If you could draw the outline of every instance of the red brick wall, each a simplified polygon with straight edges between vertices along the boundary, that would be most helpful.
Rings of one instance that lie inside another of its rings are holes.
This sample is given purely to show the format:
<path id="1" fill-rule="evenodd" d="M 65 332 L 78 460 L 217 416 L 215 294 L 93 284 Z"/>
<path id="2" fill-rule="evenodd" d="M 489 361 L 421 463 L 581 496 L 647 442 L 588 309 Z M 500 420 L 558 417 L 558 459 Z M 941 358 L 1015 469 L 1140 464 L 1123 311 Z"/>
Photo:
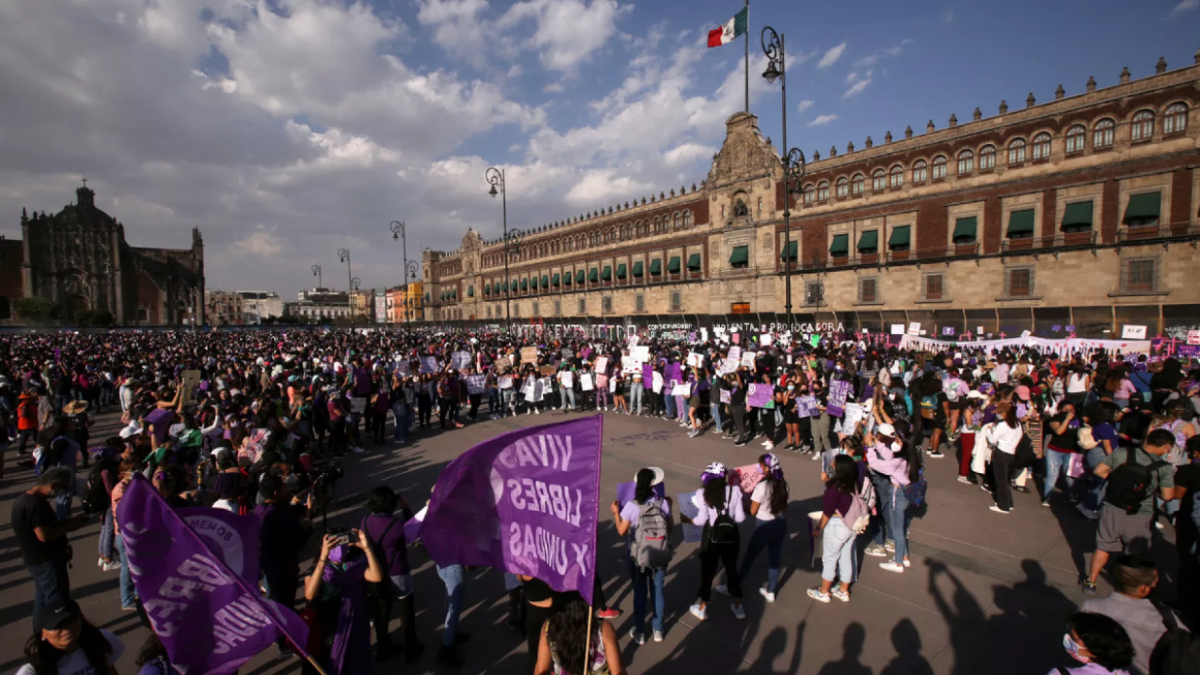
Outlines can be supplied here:
<path id="1" fill-rule="evenodd" d="M 23 297 L 22 267 L 23 261 L 23 243 L 19 240 L 5 240 L 0 242 L 0 294 L 8 298 L 10 302 Z"/>

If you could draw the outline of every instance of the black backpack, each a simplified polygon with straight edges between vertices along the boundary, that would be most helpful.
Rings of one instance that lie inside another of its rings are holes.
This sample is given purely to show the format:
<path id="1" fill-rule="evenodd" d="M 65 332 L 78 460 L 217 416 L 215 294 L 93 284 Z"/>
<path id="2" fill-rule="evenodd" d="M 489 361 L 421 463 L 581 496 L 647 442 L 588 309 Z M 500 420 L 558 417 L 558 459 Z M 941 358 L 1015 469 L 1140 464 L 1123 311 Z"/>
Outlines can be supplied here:
<path id="1" fill-rule="evenodd" d="M 1180 627 L 1173 612 L 1169 609 L 1154 604 L 1161 614 L 1166 631 L 1158 640 L 1150 656 L 1150 672 L 1174 675 L 1200 675 L 1200 636 Z"/>
<path id="2" fill-rule="evenodd" d="M 119 467 L 119 463 L 112 460 L 97 461 L 93 466 L 88 475 L 81 500 L 85 512 L 90 514 L 101 513 L 111 506 L 111 496 L 104 484 L 102 473 L 106 470 L 110 471 L 115 476 Z"/>
<path id="3" fill-rule="evenodd" d="M 724 509 L 720 510 L 716 519 L 706 527 L 702 541 L 702 547 L 705 551 L 711 546 L 717 546 L 732 545 L 736 547 L 739 545 L 739 531 L 737 525 L 728 514 L 728 501 L 733 498 L 741 498 L 740 494 L 731 496 L 732 489 L 726 487 L 726 505 Z"/>
<path id="4" fill-rule="evenodd" d="M 1154 476 L 1159 468 L 1168 465 L 1165 461 L 1155 461 L 1147 465 L 1138 464 L 1136 458 L 1137 448 L 1128 448 L 1125 462 L 1113 469 L 1109 475 L 1105 503 L 1133 514 L 1145 500 L 1150 498 L 1154 483 Z"/>

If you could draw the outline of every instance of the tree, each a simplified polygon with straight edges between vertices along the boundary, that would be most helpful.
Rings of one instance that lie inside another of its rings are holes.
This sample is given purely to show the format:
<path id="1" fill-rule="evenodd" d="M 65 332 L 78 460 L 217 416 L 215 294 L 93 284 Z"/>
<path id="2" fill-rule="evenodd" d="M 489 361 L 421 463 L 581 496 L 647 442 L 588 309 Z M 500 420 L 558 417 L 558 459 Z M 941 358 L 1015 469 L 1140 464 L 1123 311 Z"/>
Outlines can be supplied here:
<path id="1" fill-rule="evenodd" d="M 26 297 L 16 300 L 13 304 L 17 314 L 23 320 L 32 321 L 59 318 L 62 314 L 63 306 L 49 298 L 37 297 Z"/>

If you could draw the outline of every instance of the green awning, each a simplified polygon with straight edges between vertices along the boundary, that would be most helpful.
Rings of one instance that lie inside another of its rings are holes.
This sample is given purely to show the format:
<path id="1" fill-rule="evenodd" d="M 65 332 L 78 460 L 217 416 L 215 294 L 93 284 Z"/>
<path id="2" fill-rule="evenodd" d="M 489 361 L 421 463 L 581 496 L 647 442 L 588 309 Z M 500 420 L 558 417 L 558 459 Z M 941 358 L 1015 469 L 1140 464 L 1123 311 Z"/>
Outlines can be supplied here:
<path id="1" fill-rule="evenodd" d="M 662 269 L 662 263 L 661 259 L 655 259 L 651 261 L 650 268 L 650 274 L 656 276 L 661 275 Z"/>
<path id="2" fill-rule="evenodd" d="M 612 270 L 611 266 L 605 266 L 601 274 L 601 279 L 606 282 L 611 280 L 612 276 Z"/>
<path id="3" fill-rule="evenodd" d="M 544 289 L 548 289 L 550 285 L 549 282 L 549 275 L 542 275 L 541 280 L 541 287 Z"/>
<path id="4" fill-rule="evenodd" d="M 597 268 L 590 268 L 588 275 L 588 281 L 594 283 L 598 281 L 598 272 Z"/>
<path id="5" fill-rule="evenodd" d="M 728 262 L 732 265 L 748 265 L 748 246 L 735 246 L 732 251 Z"/>
<path id="6" fill-rule="evenodd" d="M 510 289 L 511 291 L 515 291 L 518 289 L 519 283 L 516 279 L 511 281 Z"/>
<path id="7" fill-rule="evenodd" d="M 834 257 L 844 257 L 848 255 L 849 235 L 847 234 L 840 234 L 834 236 L 832 244 L 829 252 Z"/>
<path id="8" fill-rule="evenodd" d="M 538 277 L 534 276 L 530 278 L 531 290 L 537 290 L 538 286 Z"/>
<path id="9" fill-rule="evenodd" d="M 878 250 L 878 232 L 875 230 L 870 230 L 862 233 L 857 247 L 859 251 L 865 251 Z"/>
<path id="10" fill-rule="evenodd" d="M 898 226 L 893 228 L 887 245 L 892 248 L 899 246 L 910 246 L 910 226 Z"/>
<path id="11" fill-rule="evenodd" d="M 451 290 L 451 298 L 453 299 L 457 299 L 457 290 L 456 288 Z"/>
<path id="12" fill-rule="evenodd" d="M 627 275 L 627 265 L 624 263 L 620 263 L 617 268 L 616 275 L 618 279 L 625 279 Z"/>
<path id="13" fill-rule="evenodd" d="M 643 261 L 638 261 L 633 264 L 633 268 L 632 273 L 634 277 L 643 277 Z"/>
<path id="14" fill-rule="evenodd" d="M 522 279 L 521 282 L 520 288 L 523 292 L 524 291 L 528 290 L 528 285 L 529 287 L 528 281 L 530 280 L 526 279 Z"/>
<path id="15" fill-rule="evenodd" d="M 700 253 L 694 253 L 689 256 L 687 264 L 689 271 L 698 271 L 702 268 L 701 257 Z"/>
<path id="16" fill-rule="evenodd" d="M 468 291 L 467 297 L 475 297 L 475 288 L 472 284 L 472 286 L 469 286 Z"/>
<path id="17" fill-rule="evenodd" d="M 491 294 L 491 287 L 490 283 L 485 283 L 483 287 L 483 292 L 485 296 Z"/>
<path id="18" fill-rule="evenodd" d="M 585 272 L 582 270 L 578 270 L 576 276 L 575 281 L 581 284 L 585 282 Z"/>
<path id="19" fill-rule="evenodd" d="M 668 263 L 668 273 L 673 274 L 677 274 L 681 271 L 680 258 L 679 256 L 672 256 Z"/>
<path id="20" fill-rule="evenodd" d="M 564 275 L 563 281 L 564 285 L 569 286 L 573 284 L 573 278 L 571 273 L 567 271 Z"/>
<path id="21" fill-rule="evenodd" d="M 1093 223 L 1093 202 L 1089 200 L 1090 201 L 1067 204 L 1061 225 L 1065 228 L 1071 226 L 1082 226 L 1090 228 Z"/>
<path id="22" fill-rule="evenodd" d="M 977 217 L 962 217 L 956 219 L 955 226 L 952 236 L 952 240 L 956 241 L 960 238 L 968 238 L 975 239 L 977 236 Z"/>
<path id="23" fill-rule="evenodd" d="M 1032 208 L 1027 210 L 1015 211 L 1010 214 L 1010 220 L 1007 235 L 1010 237 L 1015 234 L 1028 234 L 1032 235 L 1035 229 L 1034 220 L 1035 212 Z"/>
<path id="24" fill-rule="evenodd" d="M 560 274 L 557 273 L 553 275 L 551 283 L 553 287 L 559 287 L 561 279 Z"/>
<path id="25" fill-rule="evenodd" d="M 1123 222 L 1128 223 L 1131 219 L 1148 218 L 1157 218 L 1161 216 L 1161 192 L 1148 193 L 1133 195 L 1130 197 L 1124 217 Z"/>
<path id="26" fill-rule="evenodd" d="M 798 258 L 798 249 L 799 241 L 791 241 L 787 243 L 786 250 L 781 252 L 781 257 L 779 259 L 790 262 L 795 262 Z"/>

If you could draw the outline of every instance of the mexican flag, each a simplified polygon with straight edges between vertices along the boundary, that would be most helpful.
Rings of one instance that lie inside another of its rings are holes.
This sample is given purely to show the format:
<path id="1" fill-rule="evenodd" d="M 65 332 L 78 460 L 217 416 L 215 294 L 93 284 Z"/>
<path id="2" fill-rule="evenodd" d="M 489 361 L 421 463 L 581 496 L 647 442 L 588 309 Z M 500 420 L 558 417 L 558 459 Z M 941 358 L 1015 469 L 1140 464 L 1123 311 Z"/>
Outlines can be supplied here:
<path id="1" fill-rule="evenodd" d="M 748 8 L 744 8 L 719 28 L 710 31 L 708 35 L 708 48 L 717 47 L 730 43 L 747 32 L 748 16 Z"/>

